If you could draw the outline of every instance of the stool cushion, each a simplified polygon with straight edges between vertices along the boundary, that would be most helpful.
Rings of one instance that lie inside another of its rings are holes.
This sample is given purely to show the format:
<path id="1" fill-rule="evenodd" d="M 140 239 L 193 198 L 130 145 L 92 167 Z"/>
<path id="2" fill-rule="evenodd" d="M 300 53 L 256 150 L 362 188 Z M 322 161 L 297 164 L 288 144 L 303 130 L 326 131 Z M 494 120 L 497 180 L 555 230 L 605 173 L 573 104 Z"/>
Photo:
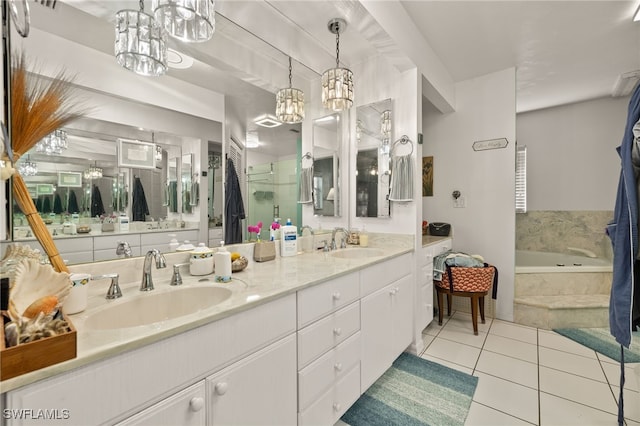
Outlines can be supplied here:
<path id="1" fill-rule="evenodd" d="M 488 265 L 484 267 L 451 267 L 447 266 L 447 272 L 442 275 L 442 281 L 434 281 L 437 286 L 450 291 L 467 292 L 486 292 L 491 288 L 494 279 L 495 269 L 492 265 Z"/>

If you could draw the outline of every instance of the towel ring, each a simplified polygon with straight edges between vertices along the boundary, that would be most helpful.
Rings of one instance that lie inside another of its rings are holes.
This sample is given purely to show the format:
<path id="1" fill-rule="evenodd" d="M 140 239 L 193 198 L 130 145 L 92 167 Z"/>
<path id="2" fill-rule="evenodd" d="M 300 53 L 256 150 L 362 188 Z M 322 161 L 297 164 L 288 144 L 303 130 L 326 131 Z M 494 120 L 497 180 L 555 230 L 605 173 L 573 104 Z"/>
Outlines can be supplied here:
<path id="1" fill-rule="evenodd" d="M 18 15 L 18 9 L 16 5 L 18 0 L 8 0 L 9 6 L 9 11 L 15 25 L 16 30 L 20 36 L 24 38 L 28 37 L 30 30 L 30 12 L 27 0 L 22 0 L 23 8 L 23 13 L 24 17 L 22 25 L 20 22 Z"/>
<path id="2" fill-rule="evenodd" d="M 392 156 L 394 152 L 398 145 L 403 145 L 410 144 L 411 152 L 407 155 L 411 155 L 413 152 L 413 144 L 409 137 L 407 135 L 403 135 L 402 137 L 394 142 L 391 149 Z"/>

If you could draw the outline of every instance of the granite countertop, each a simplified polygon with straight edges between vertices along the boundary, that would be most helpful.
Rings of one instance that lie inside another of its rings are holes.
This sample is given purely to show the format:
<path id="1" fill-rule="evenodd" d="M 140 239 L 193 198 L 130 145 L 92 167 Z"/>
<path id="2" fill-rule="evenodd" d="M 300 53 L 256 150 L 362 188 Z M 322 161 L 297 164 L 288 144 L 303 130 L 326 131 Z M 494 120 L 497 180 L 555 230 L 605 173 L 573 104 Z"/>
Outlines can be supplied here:
<path id="1" fill-rule="evenodd" d="M 72 266 L 70 272 L 84 272 L 96 275 L 115 271 L 119 273 L 123 297 L 109 301 L 104 298 L 110 280 L 91 281 L 88 289 L 89 293 L 88 308 L 83 312 L 69 316 L 77 331 L 77 357 L 73 359 L 0 382 L 0 392 L 6 392 L 49 377 L 170 337 L 257 306 L 333 278 L 353 272 L 391 258 L 414 251 L 414 235 L 370 234 L 369 246 L 380 249 L 383 255 L 361 258 L 339 258 L 321 251 L 289 257 L 278 257 L 272 261 L 259 263 L 252 260 L 251 256 L 253 245 L 228 246 L 230 251 L 238 251 L 249 259 L 249 264 L 245 270 L 233 274 L 232 281 L 227 284 L 213 282 L 213 275 L 203 276 L 190 276 L 188 266 L 182 267 L 183 286 L 170 288 L 169 283 L 172 272 L 172 264 L 188 261 L 188 253 L 169 253 L 165 255 L 167 268 L 157 270 L 154 265 L 152 271 L 155 289 L 152 293 L 139 291 L 143 258 L 136 258 Z M 226 287 L 232 291 L 231 296 L 221 303 L 184 316 L 148 325 L 108 330 L 88 330 L 85 324 L 90 315 L 111 305 L 125 303 L 136 298 L 153 297 L 153 293 L 179 292 L 181 288 L 215 286 Z M 342 250 L 359 250 L 356 246 Z M 209 281 L 202 282 L 203 277 Z"/>

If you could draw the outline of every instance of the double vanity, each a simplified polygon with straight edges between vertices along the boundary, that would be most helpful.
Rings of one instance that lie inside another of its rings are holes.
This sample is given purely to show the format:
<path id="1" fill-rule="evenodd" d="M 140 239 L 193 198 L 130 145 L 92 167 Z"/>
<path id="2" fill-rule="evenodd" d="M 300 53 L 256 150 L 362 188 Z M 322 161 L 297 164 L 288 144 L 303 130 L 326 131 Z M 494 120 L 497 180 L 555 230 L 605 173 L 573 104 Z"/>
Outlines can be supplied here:
<path id="1" fill-rule="evenodd" d="M 328 252 L 318 251 L 261 263 L 251 262 L 245 270 L 234 274 L 231 284 L 214 284 L 212 276 L 195 277 L 182 270 L 183 286 L 171 287 L 172 265 L 187 261 L 187 253 L 165 253 L 167 268 L 152 270 L 155 291 L 139 292 L 143 258 L 135 258 L 72 266 L 72 272 L 105 273 L 118 272 L 123 296 L 115 300 L 104 299 L 111 280 L 91 281 L 88 309 L 70 317 L 78 331 L 78 356 L 74 359 L 2 382 L 4 404 L 12 409 L 50 409 L 61 415 L 55 424 L 279 424 L 333 424 L 414 340 L 415 266 L 413 235 L 371 234 L 369 248 L 351 247 Z M 7 425 L 22 425 L 41 422 L 42 418 L 4 419 Z M 250 259 L 251 244 L 232 246 Z"/>

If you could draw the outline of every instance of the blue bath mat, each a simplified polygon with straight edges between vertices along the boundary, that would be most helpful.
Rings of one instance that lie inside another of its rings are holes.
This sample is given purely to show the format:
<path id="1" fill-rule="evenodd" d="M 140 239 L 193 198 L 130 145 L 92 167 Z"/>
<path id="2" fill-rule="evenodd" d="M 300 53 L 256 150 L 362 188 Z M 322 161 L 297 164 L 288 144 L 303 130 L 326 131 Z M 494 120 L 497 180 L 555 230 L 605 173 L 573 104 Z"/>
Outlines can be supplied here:
<path id="1" fill-rule="evenodd" d="M 620 345 L 610 333 L 609 328 L 567 328 L 565 329 L 554 329 L 553 331 L 566 337 L 580 344 L 604 355 L 619 362 L 620 362 Z M 629 349 L 624 348 L 624 355 L 625 363 L 640 363 L 640 332 L 632 332 L 632 342 Z"/>
<path id="2" fill-rule="evenodd" d="M 478 378 L 404 352 L 393 364 L 356 402 L 343 416 L 341 420 L 351 426 L 432 425 L 464 425 L 477 384 Z"/>

